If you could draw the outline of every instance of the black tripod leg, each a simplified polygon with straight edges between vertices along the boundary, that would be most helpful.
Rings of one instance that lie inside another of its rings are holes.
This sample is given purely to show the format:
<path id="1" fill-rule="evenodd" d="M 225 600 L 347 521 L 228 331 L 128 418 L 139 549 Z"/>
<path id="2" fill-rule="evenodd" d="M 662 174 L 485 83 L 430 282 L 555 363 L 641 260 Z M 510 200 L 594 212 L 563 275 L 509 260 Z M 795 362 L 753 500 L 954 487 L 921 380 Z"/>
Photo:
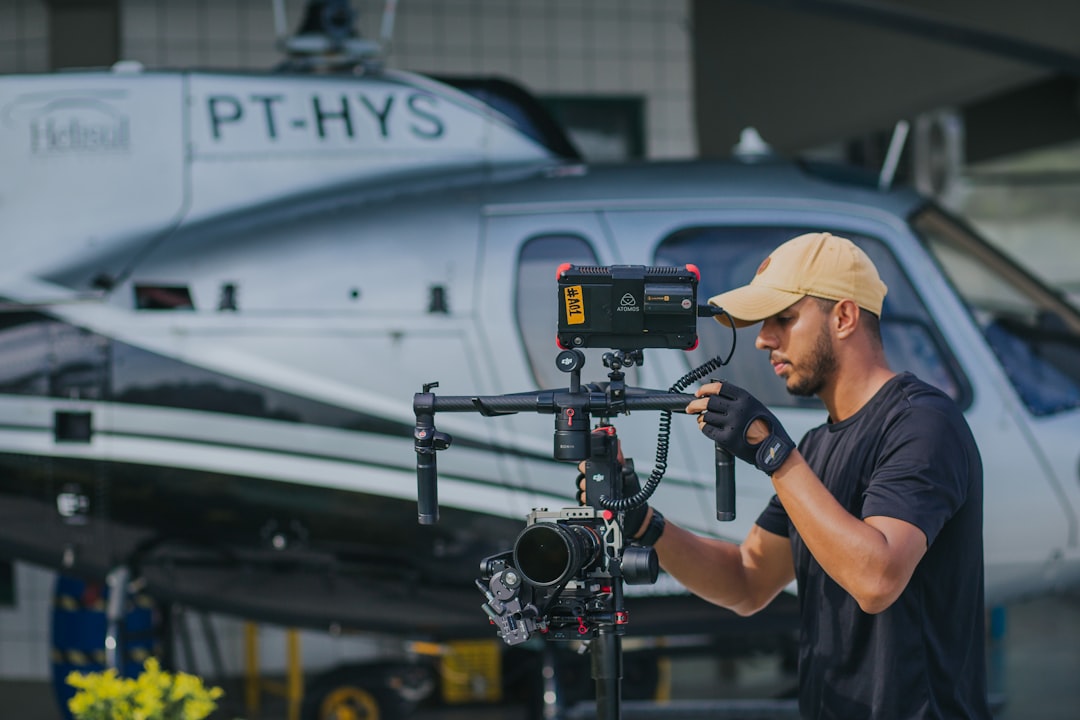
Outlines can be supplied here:
<path id="1" fill-rule="evenodd" d="M 597 720 L 619 720 L 621 713 L 620 706 L 622 669 L 621 637 L 616 633 L 614 628 L 600 627 L 598 636 L 590 644 L 592 667 L 592 675 L 596 685 Z"/>

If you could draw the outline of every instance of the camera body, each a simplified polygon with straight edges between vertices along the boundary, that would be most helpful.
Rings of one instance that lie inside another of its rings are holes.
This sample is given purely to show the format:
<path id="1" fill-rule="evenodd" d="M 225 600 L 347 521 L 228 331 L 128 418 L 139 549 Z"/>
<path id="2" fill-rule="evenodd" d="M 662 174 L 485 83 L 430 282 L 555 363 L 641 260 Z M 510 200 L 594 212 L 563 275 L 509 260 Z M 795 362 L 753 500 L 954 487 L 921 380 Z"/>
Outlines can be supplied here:
<path id="1" fill-rule="evenodd" d="M 506 644 L 517 645 L 539 630 L 550 640 L 586 640 L 595 637 L 602 627 L 615 627 L 626 623 L 628 617 L 622 607 L 621 583 L 647 584 L 656 582 L 659 569 L 654 549 L 627 544 L 618 514 L 601 506 L 599 498 L 620 499 L 622 488 L 622 469 L 617 457 L 618 443 L 612 426 L 603 426 L 591 432 L 589 457 L 585 461 L 585 484 L 590 505 L 552 510 L 536 508 L 526 517 L 526 526 L 519 534 L 512 549 L 481 561 L 481 578 L 476 582 L 489 601 L 484 608 Z"/>
<path id="2" fill-rule="evenodd" d="M 534 632 L 542 632 L 548 640 L 568 641 L 594 639 L 602 627 L 624 625 L 628 618 L 621 606 L 619 583 L 648 584 L 657 581 L 658 563 L 652 548 L 624 544 L 620 526 L 610 511 L 599 511 L 587 506 L 556 510 L 538 509 L 528 514 L 526 527 L 519 535 L 512 550 L 484 559 L 481 563 L 482 578 L 476 583 L 489 599 L 483 608 L 497 628 L 498 635 L 509 645 L 517 645 L 529 639 Z"/>
<path id="3" fill-rule="evenodd" d="M 596 577 L 610 578 L 605 561 L 614 549 L 622 547 L 622 532 L 612 513 L 598 513 L 593 507 L 576 507 L 556 510 L 536 509 L 526 517 L 526 526 L 518 536 L 512 549 L 514 564 L 529 583 L 538 588 L 559 587 L 572 582 L 585 582 Z"/>
<path id="4" fill-rule="evenodd" d="M 602 266 L 579 266 L 564 263 L 557 272 L 560 302 L 557 338 L 559 346 L 566 349 L 599 347 L 626 350 L 653 348 L 693 349 L 697 344 L 697 291 L 700 275 L 696 267 L 622 265 Z"/>

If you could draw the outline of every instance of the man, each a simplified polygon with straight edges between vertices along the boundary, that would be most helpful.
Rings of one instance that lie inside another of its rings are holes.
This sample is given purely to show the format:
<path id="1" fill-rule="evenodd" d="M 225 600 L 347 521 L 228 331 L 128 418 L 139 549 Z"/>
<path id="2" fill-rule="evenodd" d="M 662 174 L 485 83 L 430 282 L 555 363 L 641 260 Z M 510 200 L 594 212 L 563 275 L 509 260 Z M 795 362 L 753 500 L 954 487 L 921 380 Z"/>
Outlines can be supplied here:
<path id="1" fill-rule="evenodd" d="M 818 395 L 828 412 L 828 422 L 806 434 L 797 449 L 775 416 L 752 395 L 726 381 L 703 386 L 687 408 L 707 437 L 769 474 L 776 493 L 741 545 L 703 538 L 664 520 L 650 507 L 636 533 L 639 542 L 655 545 L 662 567 L 695 594 L 745 616 L 764 608 L 793 579 L 797 580 L 801 620 L 799 673 L 801 714 L 807 718 L 989 718 L 985 678 L 981 459 L 964 417 L 949 397 L 907 373 L 895 374 L 886 363 L 878 321 L 887 289 L 869 258 L 848 239 L 815 232 L 789 240 L 762 262 L 750 284 L 709 299 L 729 313 L 737 327 L 763 322 L 756 341 L 793 395 Z"/>

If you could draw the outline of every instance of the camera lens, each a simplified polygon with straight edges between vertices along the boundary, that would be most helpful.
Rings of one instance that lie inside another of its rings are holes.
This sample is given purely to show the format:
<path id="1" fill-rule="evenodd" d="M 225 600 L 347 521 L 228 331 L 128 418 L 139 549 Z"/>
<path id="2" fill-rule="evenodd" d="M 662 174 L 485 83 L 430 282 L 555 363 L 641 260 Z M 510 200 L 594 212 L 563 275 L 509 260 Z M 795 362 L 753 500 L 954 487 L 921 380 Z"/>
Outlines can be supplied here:
<path id="1" fill-rule="evenodd" d="M 514 546 L 514 563 L 525 579 L 534 586 L 543 587 L 561 585 L 594 562 L 599 555 L 600 541 L 595 532 L 586 526 L 541 522 L 526 527 L 519 535 Z"/>

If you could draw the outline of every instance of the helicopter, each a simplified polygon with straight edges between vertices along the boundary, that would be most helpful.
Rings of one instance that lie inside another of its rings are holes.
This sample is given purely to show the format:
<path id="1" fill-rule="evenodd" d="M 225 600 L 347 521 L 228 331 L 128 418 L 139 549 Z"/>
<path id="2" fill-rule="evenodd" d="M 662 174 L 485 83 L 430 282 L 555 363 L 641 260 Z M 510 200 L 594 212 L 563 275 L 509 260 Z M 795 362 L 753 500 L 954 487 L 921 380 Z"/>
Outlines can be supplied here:
<path id="1" fill-rule="evenodd" d="M 535 99 L 509 81 L 438 78 L 363 63 L 361 72 L 321 72 L 323 46 L 274 72 L 147 71 L 124 62 L 107 71 L 0 76 L 0 228 L 6 250 L 0 287 L 0 555 L 78 576 L 132 582 L 160 601 L 287 625 L 345 628 L 438 638 L 489 634 L 473 582 L 478 559 L 511 545 L 531 509 L 569 505 L 574 468 L 551 457 L 551 418 L 522 414 L 497 419 L 465 414 L 439 419 L 456 444 L 440 456 L 440 522 L 417 525 L 411 398 L 431 380 L 447 393 L 486 395 L 559 387 L 567 381 L 555 364 L 556 268 L 563 264 L 697 265 L 704 296 L 744 283 L 772 247 L 797 234 L 823 230 L 850 238 L 871 256 L 889 287 L 881 328 L 892 369 L 910 370 L 950 394 L 964 409 L 984 457 L 987 597 L 991 604 L 1075 586 L 1080 580 L 1080 448 L 1080 313 L 1066 300 L 926 196 L 851 168 L 750 153 L 730 159 L 589 166 Z M 668 472 L 655 498 L 669 518 L 696 532 L 739 541 L 772 494 L 767 480 L 740 464 L 736 520 L 718 524 L 712 508 L 712 449 L 692 423 L 674 418 Z M 663 388 L 710 357 L 732 355 L 722 374 L 754 392 L 796 436 L 825 420 L 820 403 L 787 395 L 753 347 L 752 330 L 729 331 L 709 322 L 695 350 L 655 350 L 626 374 L 630 384 Z M 644 633 L 691 633 L 731 619 L 664 579 L 634 592 L 634 626 Z M 617 421 L 624 446 L 645 462 L 656 441 L 656 416 L 636 412 Z M 582 377 L 603 375 L 600 353 L 588 351 Z"/>

